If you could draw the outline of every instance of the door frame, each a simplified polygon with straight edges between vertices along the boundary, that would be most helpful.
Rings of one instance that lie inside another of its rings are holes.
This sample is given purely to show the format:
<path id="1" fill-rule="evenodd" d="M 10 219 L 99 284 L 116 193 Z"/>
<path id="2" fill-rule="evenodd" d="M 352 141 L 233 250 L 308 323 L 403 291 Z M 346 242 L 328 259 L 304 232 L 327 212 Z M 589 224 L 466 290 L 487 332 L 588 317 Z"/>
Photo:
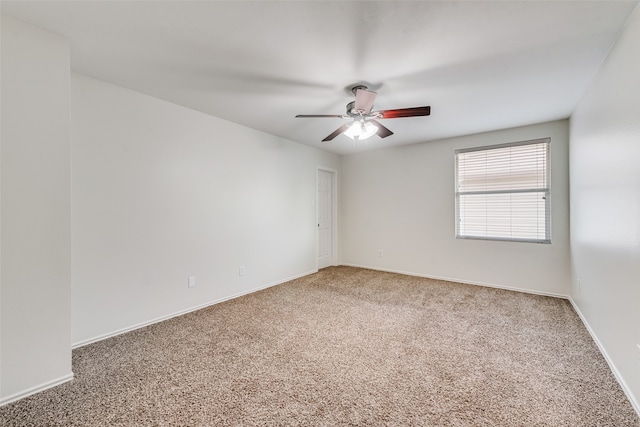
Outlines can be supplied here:
<path id="1" fill-rule="evenodd" d="M 338 182 L 338 171 L 335 169 L 323 166 L 316 166 L 315 177 L 315 221 L 314 225 L 316 233 L 315 246 L 316 246 L 315 263 L 315 270 L 318 271 L 319 234 L 317 225 L 319 218 L 318 212 L 319 208 L 318 187 L 318 175 L 319 171 L 327 172 L 332 174 L 332 190 L 331 201 L 332 205 L 331 214 L 331 221 L 332 225 L 331 236 L 332 240 L 330 265 L 334 266 L 338 265 Z"/>

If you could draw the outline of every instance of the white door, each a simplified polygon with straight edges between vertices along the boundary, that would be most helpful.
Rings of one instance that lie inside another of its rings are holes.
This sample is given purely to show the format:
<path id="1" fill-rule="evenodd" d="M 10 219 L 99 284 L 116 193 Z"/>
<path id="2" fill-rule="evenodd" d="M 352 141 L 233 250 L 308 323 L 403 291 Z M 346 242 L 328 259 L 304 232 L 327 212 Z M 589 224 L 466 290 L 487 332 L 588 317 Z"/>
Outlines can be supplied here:
<path id="1" fill-rule="evenodd" d="M 332 216 L 333 208 L 332 204 L 333 200 L 333 173 L 328 171 L 318 170 L 317 181 L 318 201 L 317 205 L 318 249 L 318 270 L 332 265 L 332 252 L 333 244 L 332 240 L 333 232 Z"/>

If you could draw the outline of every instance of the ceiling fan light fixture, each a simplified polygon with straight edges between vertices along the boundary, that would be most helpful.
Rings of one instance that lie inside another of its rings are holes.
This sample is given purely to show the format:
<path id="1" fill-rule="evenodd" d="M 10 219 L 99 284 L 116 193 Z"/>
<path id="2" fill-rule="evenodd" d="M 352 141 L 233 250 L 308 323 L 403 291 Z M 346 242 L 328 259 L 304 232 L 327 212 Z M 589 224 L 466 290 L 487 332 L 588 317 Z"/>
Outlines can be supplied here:
<path id="1" fill-rule="evenodd" d="M 370 122 L 366 121 L 362 122 L 357 120 L 344 132 L 344 135 L 352 139 L 364 140 L 372 136 L 378 132 L 378 127 Z"/>
<path id="2" fill-rule="evenodd" d="M 388 119 L 410 117 L 426 116 L 430 115 L 430 106 L 415 107 L 386 110 L 372 111 L 377 92 L 370 91 L 363 85 L 357 85 L 351 89 L 355 96 L 355 100 L 348 103 L 346 107 L 346 114 L 338 115 L 317 114 L 313 115 L 296 115 L 295 118 L 327 118 L 354 119 L 351 123 L 347 122 L 343 124 L 322 140 L 322 142 L 326 142 L 331 141 L 339 135 L 343 134 L 353 140 L 364 140 L 376 134 L 381 138 L 385 138 L 393 135 L 393 132 L 376 120 L 379 119 Z"/>

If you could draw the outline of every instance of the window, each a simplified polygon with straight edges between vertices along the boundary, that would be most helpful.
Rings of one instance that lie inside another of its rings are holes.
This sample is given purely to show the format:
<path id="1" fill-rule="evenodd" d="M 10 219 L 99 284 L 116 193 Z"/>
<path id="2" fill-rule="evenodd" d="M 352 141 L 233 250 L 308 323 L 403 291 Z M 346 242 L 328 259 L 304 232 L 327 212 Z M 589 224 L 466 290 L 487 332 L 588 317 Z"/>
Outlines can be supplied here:
<path id="1" fill-rule="evenodd" d="M 470 149 L 459 150 L 455 151 L 456 171 L 456 238 L 465 238 L 550 243 L 549 162 L 549 146 L 550 138 L 520 142 Z"/>

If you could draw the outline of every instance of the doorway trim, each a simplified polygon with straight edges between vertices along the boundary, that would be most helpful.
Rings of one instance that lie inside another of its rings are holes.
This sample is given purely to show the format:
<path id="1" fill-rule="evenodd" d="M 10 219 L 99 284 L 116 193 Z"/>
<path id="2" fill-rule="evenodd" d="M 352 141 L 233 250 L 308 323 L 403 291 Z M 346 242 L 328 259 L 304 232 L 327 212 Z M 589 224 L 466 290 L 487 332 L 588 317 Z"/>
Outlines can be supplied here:
<path id="1" fill-rule="evenodd" d="M 332 204 L 331 215 L 332 227 L 331 262 L 331 266 L 335 266 L 338 265 L 338 187 L 338 171 L 335 169 L 317 165 L 315 173 L 315 220 L 314 227 L 316 232 L 315 247 L 316 245 L 315 264 L 315 270 L 318 271 L 319 234 L 317 225 L 319 218 L 318 212 L 319 208 L 318 189 L 318 175 L 319 171 L 327 172 L 332 174 Z"/>

